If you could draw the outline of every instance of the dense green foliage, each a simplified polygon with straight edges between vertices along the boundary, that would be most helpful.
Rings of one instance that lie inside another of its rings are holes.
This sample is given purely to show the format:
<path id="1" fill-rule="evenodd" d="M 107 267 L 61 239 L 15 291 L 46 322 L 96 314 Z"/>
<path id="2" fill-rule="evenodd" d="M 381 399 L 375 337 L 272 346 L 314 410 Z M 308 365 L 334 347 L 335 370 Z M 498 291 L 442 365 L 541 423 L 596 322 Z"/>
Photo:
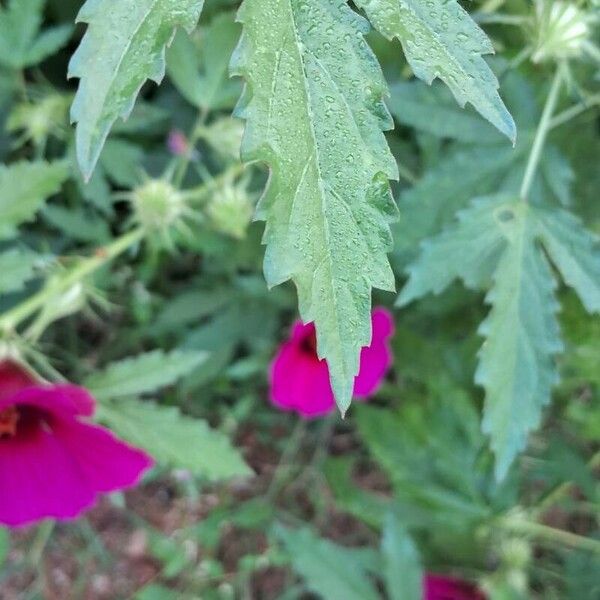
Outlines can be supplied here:
<path id="1" fill-rule="evenodd" d="M 18 355 L 48 380 L 68 379 L 86 386 L 98 400 L 97 420 L 153 455 L 158 463 L 141 490 L 170 486 L 187 511 L 173 534 L 115 496 L 112 501 L 145 536 L 145 550 L 160 566 L 157 582 L 129 587 L 123 598 L 299 598 L 307 589 L 325 599 L 419 599 L 424 572 L 451 573 L 477 582 L 492 600 L 554 599 L 591 600 L 600 594 L 597 461 L 600 432 L 600 174 L 599 2 L 535 0 L 361 0 L 352 4 L 329 0 L 160 0 L 10 0 L 0 3 L 0 358 Z M 315 321 L 318 357 L 326 359 L 339 412 L 313 424 L 278 412 L 269 402 L 269 364 L 298 313 L 304 322 Z M 365 404 L 350 403 L 362 348 L 370 343 L 372 304 L 385 305 L 395 314 L 394 367 L 378 393 Z M 90 542 L 90 525 L 85 521 L 51 532 L 52 525 L 41 525 L 34 540 L 12 538 L 29 559 L 8 552 L 8 534 L 0 527 L 0 584 L 9 586 L 48 549 L 81 544 L 105 566 L 107 550 Z M 260 540 L 229 565 L 225 547 L 232 531 Z M 257 580 L 274 570 L 284 578 L 274 591 L 256 591 Z M 36 598 L 45 578 L 34 575 L 28 597 Z"/>

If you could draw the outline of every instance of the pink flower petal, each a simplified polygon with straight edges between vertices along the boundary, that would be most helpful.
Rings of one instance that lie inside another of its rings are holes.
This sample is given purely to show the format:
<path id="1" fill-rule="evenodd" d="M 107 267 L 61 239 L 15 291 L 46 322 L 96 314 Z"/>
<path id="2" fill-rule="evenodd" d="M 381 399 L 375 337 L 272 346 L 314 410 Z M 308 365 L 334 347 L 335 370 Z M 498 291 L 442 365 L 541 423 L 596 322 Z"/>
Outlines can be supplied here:
<path id="1" fill-rule="evenodd" d="M 100 426 L 73 421 L 58 422 L 54 428 L 56 436 L 70 453 L 75 456 L 82 474 L 86 482 L 96 492 L 110 492 L 137 484 L 144 472 L 154 465 L 154 460 L 144 452 L 127 444 L 119 439 L 108 430 Z"/>
<path id="2" fill-rule="evenodd" d="M 317 357 L 308 355 L 297 343 L 289 342 L 282 345 L 271 366 L 271 400 L 273 404 L 281 409 L 295 411 L 305 418 L 314 418 L 328 414 L 334 410 L 335 402 L 329 379 L 328 367 L 325 361 L 319 361 Z"/>
<path id="3" fill-rule="evenodd" d="M 76 458 L 53 433 L 42 427 L 33 427 L 25 434 L 0 440 L 0 523 L 11 526 L 24 525 L 48 517 L 62 519 L 73 518 L 95 501 L 95 494 L 85 477 Z"/>
<path id="4" fill-rule="evenodd" d="M 392 316 L 388 311 L 382 308 L 376 308 L 372 315 L 372 326 L 373 332 L 371 346 L 364 347 L 361 352 L 359 372 L 355 379 L 354 390 L 354 396 L 363 398 L 372 395 L 379 387 L 392 363 L 393 357 L 387 341 L 393 333 L 394 328 Z"/>
<path id="5" fill-rule="evenodd" d="M 486 600 L 485 595 L 472 583 L 451 577 L 431 574 L 427 573 L 424 578 L 424 600 Z"/>
<path id="6" fill-rule="evenodd" d="M 297 321 L 292 328 L 290 339 L 282 344 L 274 359 L 270 370 L 271 402 L 281 410 L 295 411 L 305 418 L 314 418 L 328 414 L 335 409 L 335 401 L 329 380 L 329 373 L 326 361 L 319 361 L 315 346 L 315 328 L 313 323 L 303 324 Z M 354 394 L 361 399 L 372 394 L 379 386 L 392 362 L 392 355 L 388 345 L 388 340 L 393 333 L 394 328 L 391 314 L 383 308 L 376 308 L 372 314 L 372 343 L 361 351 L 360 369 L 355 381 Z"/>
<path id="7" fill-rule="evenodd" d="M 22 405 L 33 406 L 59 416 L 91 416 L 95 409 L 95 401 L 88 391 L 81 387 L 69 384 L 49 385 L 38 384 L 21 390 L 10 396 L 0 399 L 0 410 L 12 405 L 17 406 Z"/>

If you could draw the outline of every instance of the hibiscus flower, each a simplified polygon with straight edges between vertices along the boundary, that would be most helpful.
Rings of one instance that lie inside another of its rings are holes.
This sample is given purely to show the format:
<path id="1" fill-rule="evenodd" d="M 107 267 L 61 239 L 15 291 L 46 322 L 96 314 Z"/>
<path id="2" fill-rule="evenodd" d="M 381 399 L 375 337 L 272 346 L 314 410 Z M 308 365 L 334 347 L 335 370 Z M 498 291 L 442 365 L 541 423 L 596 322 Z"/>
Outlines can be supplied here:
<path id="1" fill-rule="evenodd" d="M 95 401 L 85 389 L 69 384 L 47 384 L 39 381 L 21 365 L 11 360 L 0 360 L 0 524 L 19 526 L 46 518 L 67 519 L 75 517 L 94 504 L 100 493 L 115 491 L 135 484 L 154 462 L 147 454 L 121 441 L 105 428 L 85 421 L 94 413 Z"/>
<path id="2" fill-rule="evenodd" d="M 329 370 L 325 360 L 319 360 L 316 349 L 316 337 L 314 323 L 305 324 L 297 322 L 293 325 L 290 339 L 281 345 L 272 363 L 270 371 L 270 397 L 273 404 L 282 410 L 295 411 L 307 419 L 319 417 L 331 413 L 335 408 L 335 401 L 329 379 Z M 363 399 L 371 395 L 377 390 L 392 362 L 392 356 L 388 342 L 394 331 L 392 316 L 386 309 L 379 307 L 372 311 L 372 340 L 370 345 L 362 349 L 360 359 L 360 367 L 354 383 L 354 397 Z"/>

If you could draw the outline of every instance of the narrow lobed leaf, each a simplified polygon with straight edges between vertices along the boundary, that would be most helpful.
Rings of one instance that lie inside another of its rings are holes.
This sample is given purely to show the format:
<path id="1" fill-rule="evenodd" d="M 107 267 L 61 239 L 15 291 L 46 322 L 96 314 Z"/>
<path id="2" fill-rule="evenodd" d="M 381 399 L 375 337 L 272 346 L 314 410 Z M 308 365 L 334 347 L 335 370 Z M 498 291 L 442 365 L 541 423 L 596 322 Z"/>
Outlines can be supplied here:
<path id="1" fill-rule="evenodd" d="M 112 363 L 103 370 L 90 375 L 83 383 L 98 400 L 136 395 L 155 391 L 159 388 L 173 384 L 181 377 L 189 373 L 203 362 L 208 357 L 205 352 L 175 350 L 167 354 L 157 350 Z"/>
<path id="2" fill-rule="evenodd" d="M 133 444 L 142 447 L 160 463 L 166 466 L 188 470 L 192 473 L 213 480 L 217 480 L 250 475 L 252 472 L 238 451 L 233 447 L 225 434 L 211 429 L 204 420 L 181 415 L 176 407 L 161 406 L 152 402 L 126 399 L 115 402 L 104 402 L 98 408 L 98 419 L 108 425 L 124 438 Z"/>

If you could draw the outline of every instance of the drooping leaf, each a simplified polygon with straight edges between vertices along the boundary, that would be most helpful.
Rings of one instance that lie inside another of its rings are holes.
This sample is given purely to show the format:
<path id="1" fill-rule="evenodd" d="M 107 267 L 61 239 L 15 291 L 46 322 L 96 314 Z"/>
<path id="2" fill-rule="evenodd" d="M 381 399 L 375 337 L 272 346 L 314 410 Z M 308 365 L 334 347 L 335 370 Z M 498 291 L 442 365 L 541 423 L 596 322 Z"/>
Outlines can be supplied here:
<path id="1" fill-rule="evenodd" d="M 229 79 L 228 67 L 231 56 L 240 34 L 240 28 L 231 15 L 224 13 L 214 18 L 208 27 L 200 28 L 200 36 L 192 39 L 183 32 L 179 32 L 167 52 L 167 71 L 170 78 L 184 97 L 196 107 L 215 110 L 233 107 L 239 96 L 240 88 L 238 81 Z"/>
<path id="2" fill-rule="evenodd" d="M 174 383 L 181 377 L 189 373 L 203 362 L 208 355 L 204 352 L 175 350 L 167 354 L 157 350 L 126 359 L 110 364 L 105 370 L 94 373 L 85 380 L 84 384 L 98 400 L 131 396 L 151 392 Z"/>
<path id="3" fill-rule="evenodd" d="M 549 403 L 551 390 L 558 378 L 554 357 L 563 348 L 556 318 L 557 302 L 554 295 L 555 283 L 551 269 L 539 244 L 541 240 L 561 270 L 568 269 L 571 285 L 582 290 L 584 300 L 593 306 L 594 292 L 585 285 L 586 278 L 594 275 L 592 236 L 580 229 L 562 241 L 578 247 L 577 260 L 571 266 L 564 248 L 554 237 L 550 238 L 557 246 L 553 251 L 548 243 L 548 222 L 561 237 L 557 225 L 574 225 L 561 211 L 536 208 L 504 196 L 477 201 L 470 209 L 459 214 L 458 221 L 444 232 L 423 244 L 421 256 L 409 267 L 409 280 L 399 298 L 401 305 L 430 292 L 439 293 L 454 279 L 462 279 L 468 287 L 490 287 L 486 300 L 493 307 L 478 331 L 486 340 L 480 352 L 476 380 L 486 391 L 483 430 L 491 436 L 491 445 L 496 455 L 496 475 L 502 479 L 518 452 L 523 449 L 529 432 L 539 425 L 542 407 Z"/>
<path id="4" fill-rule="evenodd" d="M 0 165 L 0 240 L 16 235 L 16 228 L 21 224 L 32 219 L 37 211 L 48 197 L 58 192 L 62 184 L 67 178 L 69 174 L 68 164 L 65 160 L 48 163 L 40 161 L 37 162 L 22 162 L 4 166 Z"/>
<path id="5" fill-rule="evenodd" d="M 516 126 L 498 93 L 498 81 L 482 56 L 494 52 L 493 46 L 485 34 L 475 23 L 456 0 L 437 1 L 423 0 L 358 0 L 356 4 L 363 9 L 375 27 L 390 40 L 397 38 L 402 44 L 406 57 L 416 76 L 430 84 L 438 77 L 448 85 L 461 107 L 470 102 L 477 111 L 514 142 L 516 138 Z"/>
<path id="6" fill-rule="evenodd" d="M 23 289 L 25 283 L 34 277 L 35 268 L 44 258 L 28 249 L 20 248 L 12 248 L 0 253 L 0 294 L 19 291 Z"/>
<path id="7" fill-rule="evenodd" d="M 76 139 L 78 163 L 87 179 L 91 175 L 109 131 L 118 117 L 127 118 L 131 111 L 140 88 L 148 78 L 160 84 L 165 72 L 165 48 L 179 26 L 191 32 L 198 21 L 204 0 L 122 0 L 118 2 L 107 0 L 87 0 L 79 12 L 78 21 L 88 23 L 88 29 L 69 65 L 69 76 L 80 78 L 78 91 L 71 109 L 71 120 L 77 123 Z"/>
<path id="8" fill-rule="evenodd" d="M 307 528 L 301 529 L 296 531 L 279 526 L 275 530 L 277 536 L 283 543 L 290 556 L 293 569 L 304 578 L 307 587 L 325 600 L 378 600 L 380 596 L 370 582 L 367 573 L 367 565 L 364 560 L 364 551 L 345 548 L 325 539 L 318 537 Z"/>
<path id="9" fill-rule="evenodd" d="M 6 8 L 0 7 L 0 65 L 13 69 L 20 69 L 37 64 L 56 51 L 66 43 L 72 32 L 72 25 L 63 25 L 48 29 L 39 34 L 45 0 L 10 0 Z"/>
<path id="10" fill-rule="evenodd" d="M 102 402 L 98 408 L 98 419 L 108 425 L 124 438 L 133 444 L 142 447 L 160 463 L 170 467 L 186 469 L 195 474 L 214 480 L 250 475 L 251 471 L 239 453 L 231 444 L 226 435 L 209 427 L 205 421 L 182 415 L 176 407 L 161 406 L 151 402 L 128 399 L 116 401 Z"/>
<path id="11" fill-rule="evenodd" d="M 368 24 L 348 7 L 333 0 L 305 4 L 297 0 L 246 0 L 239 12 L 244 31 L 232 63 L 233 73 L 244 77 L 248 82 L 236 113 L 248 121 L 241 151 L 245 160 L 262 160 L 271 167 L 271 179 L 257 210 L 259 217 L 267 221 L 264 240 L 267 245 L 264 269 L 268 283 L 273 286 L 292 278 L 298 290 L 300 315 L 305 322 L 315 321 L 319 356 L 327 359 L 334 393 L 342 413 L 349 407 L 361 347 L 370 343 L 371 287 L 393 290 L 394 280 L 386 255 L 392 243 L 388 223 L 397 213 L 389 192 L 387 180 L 396 176 L 396 166 L 381 132 L 392 124 L 382 99 L 386 86 L 375 58 L 363 37 Z"/>

